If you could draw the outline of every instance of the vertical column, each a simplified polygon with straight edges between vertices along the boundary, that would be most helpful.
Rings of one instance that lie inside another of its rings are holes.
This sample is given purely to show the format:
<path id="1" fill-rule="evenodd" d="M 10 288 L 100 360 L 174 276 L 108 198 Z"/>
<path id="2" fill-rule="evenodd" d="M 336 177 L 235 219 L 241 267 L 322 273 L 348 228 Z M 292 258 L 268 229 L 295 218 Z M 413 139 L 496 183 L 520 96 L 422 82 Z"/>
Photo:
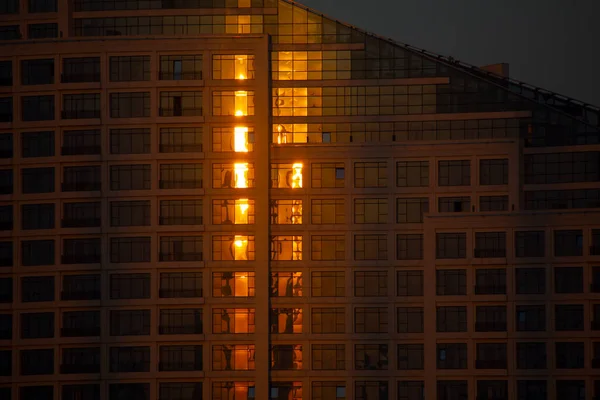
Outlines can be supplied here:
<path id="1" fill-rule="evenodd" d="M 269 399 L 269 370 L 270 366 L 269 337 L 269 317 L 270 301 L 269 297 L 270 263 L 270 217 L 269 198 L 270 164 L 270 127 L 271 104 L 270 49 L 269 37 L 266 36 L 259 41 L 260 46 L 255 51 L 255 139 L 254 151 L 255 161 L 255 225 L 256 229 L 255 238 L 255 299 L 256 303 L 255 324 L 255 360 L 256 368 L 255 381 L 256 399 Z"/>

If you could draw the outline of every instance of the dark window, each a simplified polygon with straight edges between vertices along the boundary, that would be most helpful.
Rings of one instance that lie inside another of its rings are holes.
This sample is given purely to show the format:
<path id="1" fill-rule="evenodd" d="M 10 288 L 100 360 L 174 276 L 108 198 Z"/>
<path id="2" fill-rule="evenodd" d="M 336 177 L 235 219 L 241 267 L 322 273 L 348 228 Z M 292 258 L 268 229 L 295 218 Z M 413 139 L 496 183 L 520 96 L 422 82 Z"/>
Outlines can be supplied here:
<path id="1" fill-rule="evenodd" d="M 477 380 L 477 395 L 476 399 L 481 400 L 508 400 L 508 381 L 495 379 L 496 380 Z"/>
<path id="2" fill-rule="evenodd" d="M 187 308 L 183 309 L 160 309 L 159 326 L 159 334 L 163 334 L 167 335 L 172 334 L 203 334 L 203 316 L 202 309 Z"/>
<path id="3" fill-rule="evenodd" d="M 476 369 L 507 369 L 507 347 L 506 343 L 476 343 Z"/>
<path id="4" fill-rule="evenodd" d="M 423 259 L 423 234 L 396 234 L 396 256 L 397 260 L 419 260 Z"/>
<path id="5" fill-rule="evenodd" d="M 580 189 L 574 190 L 570 189 L 568 190 L 551 190 L 529 191 L 525 191 L 525 209 L 530 210 L 565 209 L 596 208 L 600 207 L 600 189 Z"/>
<path id="6" fill-rule="evenodd" d="M 480 199 L 480 211 L 485 212 L 508 211 L 509 209 L 508 205 L 509 197 L 508 195 L 498 195 L 496 196 L 480 196 L 479 201 Z"/>
<path id="7" fill-rule="evenodd" d="M 0 62 L 0 86 L 12 86 L 13 84 L 13 80 L 12 61 L 8 60 L 4 61 L 5 60 L 1 61 Z"/>
<path id="8" fill-rule="evenodd" d="M 13 150 L 14 145 L 13 144 L 13 133 L 0 133 L 0 159 L 12 158 L 14 153 Z M 3 122 L 2 118 L 2 100 L 0 97 L 0 122 Z M 11 112 L 11 120 L 12 118 L 12 110 Z"/>
<path id="9" fill-rule="evenodd" d="M 555 307 L 555 331 L 584 331 L 584 306 L 579 304 L 557 304 Z"/>
<path id="10" fill-rule="evenodd" d="M 202 116 L 202 92 L 198 91 L 199 92 L 160 92 L 160 101 L 159 116 L 167 117 L 172 116 Z"/>
<path id="11" fill-rule="evenodd" d="M 7 377 L 13 376 L 12 375 L 12 351 L 10 350 L 0 350 L 0 376 Z M 5 399 L 9 400 L 10 398 Z M 0 395 L 2 394 L 0 391 Z"/>
<path id="12" fill-rule="evenodd" d="M 160 128 L 160 145 L 159 152 L 164 153 L 203 152 L 203 131 L 202 127 L 184 127 L 180 128 Z"/>
<path id="13" fill-rule="evenodd" d="M 54 386 L 50 385 L 46 385 L 44 386 L 23 386 L 19 388 L 19 398 L 22 399 L 51 400 L 54 400 Z"/>
<path id="14" fill-rule="evenodd" d="M 89 130 L 83 130 L 63 131 L 63 140 L 61 152 L 62 156 L 75 155 L 97 155 L 101 154 L 101 141 L 100 130 L 93 129 Z"/>
<path id="15" fill-rule="evenodd" d="M 130 129 L 110 129 L 110 150 L 111 154 L 146 154 L 150 153 L 151 145 L 151 137 L 150 128 L 134 128 Z"/>
<path id="16" fill-rule="evenodd" d="M 109 384 L 109 400 L 119 400 L 123 399 L 136 400 L 150 400 L 150 383 L 120 383 L 118 384 Z"/>
<path id="17" fill-rule="evenodd" d="M 13 242 L 1 241 L 0 244 L 0 267 L 8 267 L 13 266 Z"/>
<path id="18" fill-rule="evenodd" d="M 484 160 L 480 160 L 480 185 L 504 185 L 508 184 L 508 159 L 488 159 Z"/>
<path id="19" fill-rule="evenodd" d="M 100 166 L 95 166 L 84 166 L 64 167 L 63 171 L 63 175 L 62 192 L 88 191 L 99 191 L 101 188 L 101 171 Z"/>
<path id="20" fill-rule="evenodd" d="M 78 94 L 67 94 L 63 95 L 62 114 L 62 119 L 81 119 L 100 118 L 101 114 L 101 110 L 100 93 L 82 93 Z"/>
<path id="21" fill-rule="evenodd" d="M 13 302 L 13 277 L 7 277 L 5 278 L 0 278 L 0 303 L 7 303 L 9 304 Z"/>
<path id="22" fill-rule="evenodd" d="M 584 368 L 586 354 L 585 353 L 585 346 L 583 342 L 555 342 L 556 352 L 556 368 L 573 369 L 579 369 Z"/>
<path id="23" fill-rule="evenodd" d="M 0 97 L 0 122 L 12 122 L 13 120 L 13 101 L 12 97 Z"/>
<path id="24" fill-rule="evenodd" d="M 150 262 L 151 258 L 151 237 L 117 237 L 111 238 L 110 245 L 110 263 L 127 263 Z"/>
<path id="25" fill-rule="evenodd" d="M 441 259 L 466 258 L 466 233 L 436 233 L 436 239 L 437 245 L 436 258 Z"/>
<path id="26" fill-rule="evenodd" d="M 388 400 L 389 390 L 389 385 L 387 381 L 360 381 L 356 380 L 355 383 L 355 400 Z"/>
<path id="27" fill-rule="evenodd" d="M 387 187 L 387 162 L 356 162 L 354 165 L 354 187 L 359 188 L 382 188 Z"/>
<path id="28" fill-rule="evenodd" d="M 66 384 L 61 386 L 61 390 L 62 394 L 61 400 L 101 400 L 100 391 L 100 384 Z"/>
<path id="29" fill-rule="evenodd" d="M 134 310 L 110 310 L 110 336 L 129 336 L 150 335 L 151 329 L 151 310 L 143 310 L 138 309 Z"/>
<path id="30" fill-rule="evenodd" d="M 3 340 L 11 340 L 13 335 L 12 336 L 13 328 L 13 318 L 12 314 L 0 314 L 0 339 Z"/>
<path id="31" fill-rule="evenodd" d="M 203 169 L 201 163 L 191 163 L 187 164 L 160 164 L 159 187 L 162 189 L 199 189 L 203 187 Z"/>
<path id="32" fill-rule="evenodd" d="M 388 345 L 384 344 L 356 344 L 354 347 L 355 370 L 388 370 Z"/>
<path id="33" fill-rule="evenodd" d="M 193 200 L 160 200 L 159 217 L 159 225 L 203 225 L 203 203 L 201 199 L 197 199 Z"/>
<path id="34" fill-rule="evenodd" d="M 54 276 L 35 276 L 31 277 L 21 277 L 21 302 L 39 302 L 54 301 L 55 297 L 55 280 Z"/>
<path id="35" fill-rule="evenodd" d="M 468 400 L 468 381 L 464 380 L 437 380 L 437 400 Z"/>
<path id="36" fill-rule="evenodd" d="M 312 363 L 311 370 L 345 370 L 345 345 L 341 344 L 313 344 L 311 349 L 312 353 L 311 354 Z"/>
<path id="37" fill-rule="evenodd" d="M 271 370 L 294 370 L 301 369 L 302 365 L 302 345 L 271 345 Z"/>
<path id="38" fill-rule="evenodd" d="M 151 279 L 149 273 L 139 273 L 135 274 L 110 274 L 110 299 L 150 299 L 150 291 Z"/>
<path id="39" fill-rule="evenodd" d="M 556 230 L 554 233 L 554 254 L 556 257 L 567 256 L 583 256 L 583 232 L 580 230 Z"/>
<path id="40" fill-rule="evenodd" d="M 61 300 L 99 300 L 101 297 L 101 292 L 100 275 L 96 274 L 86 274 L 84 275 L 67 275 L 63 276 L 62 290 L 61 295 Z"/>
<path id="41" fill-rule="evenodd" d="M 60 369 L 61 374 L 97 373 L 100 373 L 100 347 L 78 347 L 76 348 L 66 348 L 62 349 L 62 357 Z"/>
<path id="42" fill-rule="evenodd" d="M 21 172 L 22 178 L 22 194 L 51 193 L 55 191 L 55 171 L 54 167 L 43 167 L 41 168 L 23 168 Z"/>
<path id="43" fill-rule="evenodd" d="M 38 157 L 50 157 L 55 155 L 55 136 L 53 131 L 42 131 L 38 132 L 25 132 L 21 134 L 22 158 Z"/>
<path id="44" fill-rule="evenodd" d="M 150 56 L 114 56 L 110 58 L 110 81 L 114 82 L 135 81 L 150 81 Z"/>
<path id="45" fill-rule="evenodd" d="M 324 334 L 345 333 L 345 308 L 337 307 L 330 307 L 328 308 L 312 308 L 311 313 L 311 332 L 314 334 Z"/>
<path id="46" fill-rule="evenodd" d="M 19 12 L 19 0 L 6 0 L 0 3 L 0 15 L 14 14 L 18 14 Z M 7 398 L 10 399 L 10 396 Z"/>
<path id="47" fill-rule="evenodd" d="M 110 114 L 111 118 L 132 118 L 149 117 L 151 113 L 150 96 L 150 92 L 119 92 L 119 93 L 110 93 Z"/>
<path id="48" fill-rule="evenodd" d="M 160 56 L 160 80 L 202 80 L 202 55 L 169 55 L 169 56 Z"/>
<path id="49" fill-rule="evenodd" d="M 150 200 L 138 200 L 136 201 L 116 201 L 110 202 L 110 206 L 111 226 L 115 227 L 138 226 L 151 226 L 150 217 Z"/>
<path id="50" fill-rule="evenodd" d="M 545 231 L 517 231 L 515 234 L 515 247 L 516 257 L 545 257 Z"/>
<path id="51" fill-rule="evenodd" d="M 101 223 L 101 211 L 100 202 L 78 202 L 74 203 L 63 203 L 63 211 L 62 228 L 68 228 L 95 227 L 99 227 Z"/>
<path id="52" fill-rule="evenodd" d="M 158 390 L 159 394 L 159 399 L 164 400 L 202 400 L 203 396 L 203 382 L 160 382 Z"/>
<path id="53" fill-rule="evenodd" d="M 159 351 L 159 371 L 202 371 L 203 367 L 203 361 L 202 359 L 203 353 L 201 345 L 171 345 L 167 346 L 160 346 Z"/>
<path id="54" fill-rule="evenodd" d="M 397 349 L 397 370 L 424 370 L 424 344 L 398 344 Z"/>
<path id="55" fill-rule="evenodd" d="M 22 339 L 45 339 L 54 338 L 55 325 L 54 320 L 54 312 L 37 312 L 35 313 L 22 313 L 20 316 L 20 331 Z"/>
<path id="56" fill-rule="evenodd" d="M 437 295 L 466 295 L 466 270 L 462 269 L 454 269 L 450 270 L 436 270 L 436 291 Z"/>
<path id="57" fill-rule="evenodd" d="M 311 297 L 341 297 L 345 296 L 345 277 L 343 271 L 335 272 L 324 271 L 322 272 L 312 272 L 311 279 Z"/>
<path id="58" fill-rule="evenodd" d="M 36 85 L 53 84 L 55 80 L 54 78 L 55 72 L 54 59 L 33 59 L 29 60 L 21 60 L 21 85 Z"/>
<path id="59" fill-rule="evenodd" d="M 584 380 L 556 380 L 556 399 L 567 400 L 586 400 L 586 389 Z"/>
<path id="60" fill-rule="evenodd" d="M 424 311 L 423 307 L 396 307 L 397 325 L 396 333 L 420 333 L 424 332 Z"/>
<path id="61" fill-rule="evenodd" d="M 9 231 L 13 229 L 13 205 L 4 205 L 0 207 L 0 231 Z"/>
<path id="62" fill-rule="evenodd" d="M 23 96 L 21 99 L 22 121 L 28 121 L 26 122 L 36 121 L 55 120 L 55 104 L 54 95 L 39 95 L 37 96 Z"/>
<path id="63" fill-rule="evenodd" d="M 356 307 L 354 311 L 355 333 L 388 333 L 388 311 L 387 307 Z"/>
<path id="64" fill-rule="evenodd" d="M 25 240 L 21 241 L 21 265 L 26 266 L 30 266 L 55 265 L 55 244 L 54 240 L 50 239 L 48 240 Z"/>
<path id="65" fill-rule="evenodd" d="M 476 313 L 475 332 L 505 332 L 507 329 L 507 313 L 506 306 L 476 306 Z"/>
<path id="66" fill-rule="evenodd" d="M 592 229 L 591 236 L 591 242 L 592 242 L 589 250 L 590 250 L 589 254 L 592 255 L 600 255 L 600 229 Z"/>
<path id="67" fill-rule="evenodd" d="M 100 311 L 94 310 L 86 310 L 84 311 L 68 311 L 63 313 L 62 320 L 61 337 L 89 337 L 100 336 L 101 332 L 101 320 Z"/>
<path id="68" fill-rule="evenodd" d="M 398 187 L 425 187 L 429 186 L 429 161 L 402 161 L 396 163 L 396 178 Z"/>
<path id="69" fill-rule="evenodd" d="M 438 200 L 438 208 L 439 212 L 443 213 L 450 212 L 471 212 L 471 196 L 461 196 L 459 197 L 440 197 Z"/>
<path id="70" fill-rule="evenodd" d="M 475 279 L 475 294 L 506 294 L 506 269 L 477 269 Z"/>
<path id="71" fill-rule="evenodd" d="M 471 170 L 470 172 L 471 162 L 468 160 L 455 160 L 451 161 L 439 161 L 438 168 L 438 186 L 467 186 L 471 185 Z"/>
<path id="72" fill-rule="evenodd" d="M 63 247 L 62 264 L 86 264 L 101 263 L 101 238 L 77 238 L 75 239 L 63 239 Z"/>
<path id="73" fill-rule="evenodd" d="M 515 272 L 516 290 L 516 294 L 545 294 L 546 290 L 546 268 L 517 268 Z"/>
<path id="74" fill-rule="evenodd" d="M 396 200 L 397 212 L 397 223 L 423 223 L 423 214 L 429 212 L 429 198 L 399 198 Z"/>
<path id="75" fill-rule="evenodd" d="M 517 380 L 517 400 L 547 400 L 547 380 Z"/>
<path id="76" fill-rule="evenodd" d="M 366 297 L 387 296 L 387 285 L 388 281 L 387 276 L 387 271 L 356 271 L 354 274 L 354 297 Z"/>
<path id="77" fill-rule="evenodd" d="M 418 381 L 415 380 L 411 381 L 399 381 L 398 383 L 397 390 L 398 400 L 421 400 L 425 399 L 425 385 L 424 381 Z"/>
<path id="78" fill-rule="evenodd" d="M 159 261 L 203 261 L 203 240 L 202 236 L 161 236 L 160 240 Z"/>
<path id="79" fill-rule="evenodd" d="M 506 257 L 506 232 L 475 232 L 475 245 L 474 254 L 475 258 L 485 258 Z"/>
<path id="80" fill-rule="evenodd" d="M 547 369 L 547 350 L 545 342 L 519 342 L 516 344 L 517 356 L 517 369 Z"/>
<path id="81" fill-rule="evenodd" d="M 438 306 L 437 309 L 436 323 L 437 327 L 437 332 L 467 332 L 467 311 L 465 306 Z"/>
<path id="82" fill-rule="evenodd" d="M 159 298 L 199 298 L 203 296 L 203 287 L 202 272 L 169 272 L 169 273 L 160 273 Z"/>
<path id="83" fill-rule="evenodd" d="M 312 400 L 346 400 L 346 383 L 343 381 L 312 381 Z"/>
<path id="84" fill-rule="evenodd" d="M 61 81 L 64 83 L 77 83 L 100 82 L 100 57 L 82 57 L 78 58 L 63 58 L 63 67 Z"/>
<path id="85" fill-rule="evenodd" d="M 524 162 L 525 184 L 545 184 L 564 183 L 587 182 L 597 182 L 600 178 L 600 152 L 594 151 L 582 152 L 573 152 L 538 154 L 530 154 L 524 156 Z"/>
<path id="86" fill-rule="evenodd" d="M 110 189 L 114 191 L 121 190 L 149 190 L 151 187 L 151 164 L 141 164 L 139 165 L 114 165 L 110 167 Z"/>
<path id="87" fill-rule="evenodd" d="M 39 23 L 37 24 L 28 24 L 28 38 L 31 39 L 54 38 L 58 37 L 58 23 Z"/>
<path id="88" fill-rule="evenodd" d="M 21 207 L 21 221 L 23 230 L 46 229 L 54 229 L 55 225 L 55 203 L 48 203 L 46 204 L 23 204 Z"/>
<path id="89" fill-rule="evenodd" d="M 18 25 L 8 25 L 6 26 L 0 26 L 0 40 L 14 40 L 21 39 L 22 37 L 20 30 L 20 26 Z M 0 3 L 0 7 L 1 5 L 3 3 Z"/>
<path id="90" fill-rule="evenodd" d="M 0 171 L 0 188 L 1 192 L 0 194 L 12 194 L 13 192 L 13 170 L 11 169 L 3 169 L 1 170 Z"/>
<path id="91" fill-rule="evenodd" d="M 437 344 L 437 369 L 466 369 L 468 361 L 467 352 L 467 343 L 443 343 L 441 344 Z"/>
<path id="92" fill-rule="evenodd" d="M 424 282 L 423 271 L 415 270 L 410 270 L 406 271 L 397 271 L 397 296 L 423 296 L 424 288 Z"/>
<path id="93" fill-rule="evenodd" d="M 28 13 L 40 13 L 57 12 L 58 10 L 57 0 L 28 0 Z"/>
<path id="94" fill-rule="evenodd" d="M 115 373 L 140 372 L 149 372 L 150 366 L 150 347 L 144 346 L 125 346 L 123 347 L 110 347 L 109 352 L 109 368 L 110 372 Z"/>
<path id="95" fill-rule="evenodd" d="M 546 314 L 544 305 L 517 305 L 515 317 L 516 319 L 516 331 L 546 331 Z"/>
<path id="96" fill-rule="evenodd" d="M 555 293 L 565 294 L 568 293 L 583 293 L 583 267 L 554 267 L 554 279 Z"/>

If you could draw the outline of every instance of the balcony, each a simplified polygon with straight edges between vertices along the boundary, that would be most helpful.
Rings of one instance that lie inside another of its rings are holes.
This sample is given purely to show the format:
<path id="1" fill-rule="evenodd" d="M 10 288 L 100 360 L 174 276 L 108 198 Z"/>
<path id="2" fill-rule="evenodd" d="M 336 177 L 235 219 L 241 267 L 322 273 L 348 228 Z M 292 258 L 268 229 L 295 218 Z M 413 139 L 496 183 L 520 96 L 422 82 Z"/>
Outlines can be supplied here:
<path id="1" fill-rule="evenodd" d="M 61 328 L 61 337 L 89 337 L 100 336 L 101 331 L 101 327 L 88 327 L 86 328 Z"/>
<path id="2" fill-rule="evenodd" d="M 101 155 L 101 146 L 70 146 L 68 147 L 61 147 L 61 155 L 65 156 L 80 155 Z"/>
<path id="3" fill-rule="evenodd" d="M 168 371 L 202 371 L 202 362 L 181 362 L 177 363 L 171 362 L 159 362 L 159 371 L 165 372 Z"/>
<path id="4" fill-rule="evenodd" d="M 162 117 L 185 116 L 183 117 L 203 116 L 203 110 L 200 106 L 200 108 L 188 108 L 184 109 L 178 108 L 159 108 L 159 116 Z"/>
<path id="5" fill-rule="evenodd" d="M 75 228 L 96 227 L 101 227 L 101 218 L 85 218 L 75 219 L 71 218 L 69 219 L 63 219 L 60 225 L 64 228 Z"/>
<path id="6" fill-rule="evenodd" d="M 89 191 L 101 191 L 101 182 L 99 181 L 97 182 L 63 182 L 61 187 L 63 192 L 68 192 Z"/>
<path id="7" fill-rule="evenodd" d="M 164 262 L 177 262 L 198 261 L 203 261 L 203 252 L 193 253 L 162 253 L 162 251 L 159 255 L 159 261 Z"/>
<path id="8" fill-rule="evenodd" d="M 100 118 L 101 113 L 100 110 L 63 110 L 61 114 L 61 119 L 91 119 Z"/>
<path id="9" fill-rule="evenodd" d="M 475 323 L 475 331 L 478 332 L 504 332 L 507 330 L 507 326 L 506 322 L 490 322 L 480 321 Z"/>
<path id="10" fill-rule="evenodd" d="M 62 291 L 61 294 L 61 300 L 65 301 L 78 300 L 101 300 L 101 291 Z"/>
<path id="11" fill-rule="evenodd" d="M 474 257 L 477 258 L 502 258 L 506 257 L 506 249 L 475 249 L 474 252 Z"/>
<path id="12" fill-rule="evenodd" d="M 589 253 L 590 255 L 599 256 L 600 254 L 600 245 L 591 245 L 589 249 Z"/>
<path id="13" fill-rule="evenodd" d="M 101 258 L 100 254 L 90 254 L 92 255 L 84 254 L 66 254 L 61 257 L 61 264 L 92 264 L 101 262 Z"/>
<path id="14" fill-rule="evenodd" d="M 160 144 L 160 153 L 176 153 L 199 152 L 203 152 L 203 144 L 196 144 L 176 145 L 172 145 Z"/>
<path id="15" fill-rule="evenodd" d="M 159 289 L 159 297 L 162 298 L 199 298 L 203 297 L 203 289 L 185 290 Z"/>
<path id="16" fill-rule="evenodd" d="M 84 73 L 78 74 L 72 73 L 74 74 L 61 74 L 61 83 L 83 83 L 100 82 L 100 73 Z"/>
<path id="17" fill-rule="evenodd" d="M 475 294 L 480 295 L 505 295 L 506 293 L 506 286 L 504 285 L 476 285 L 475 288 Z"/>
<path id="18" fill-rule="evenodd" d="M 169 181 L 159 180 L 159 188 L 162 189 L 203 189 L 203 182 L 200 178 L 200 180 L 187 180 Z"/>
<path id="19" fill-rule="evenodd" d="M 507 361 L 505 360 L 476 360 L 476 369 L 506 369 L 507 367 Z"/>
<path id="20" fill-rule="evenodd" d="M 203 334 L 203 328 L 201 324 L 197 325 L 177 326 L 165 326 L 163 325 L 159 326 L 159 334 L 166 335 L 192 334 Z"/>
<path id="21" fill-rule="evenodd" d="M 93 365 L 71 364 L 62 364 L 60 367 L 60 374 L 85 374 L 100 373 L 100 365 Z"/>
<path id="22" fill-rule="evenodd" d="M 159 220 L 160 225 L 203 225 L 203 219 L 202 215 L 197 217 L 160 217 Z"/>

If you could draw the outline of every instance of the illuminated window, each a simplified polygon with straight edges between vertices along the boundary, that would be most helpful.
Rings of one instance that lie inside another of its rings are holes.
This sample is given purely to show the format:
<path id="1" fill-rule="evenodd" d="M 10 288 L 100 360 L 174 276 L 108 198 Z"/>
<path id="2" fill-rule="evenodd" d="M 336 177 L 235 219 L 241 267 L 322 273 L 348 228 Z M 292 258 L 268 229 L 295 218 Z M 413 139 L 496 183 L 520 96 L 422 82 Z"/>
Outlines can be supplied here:
<path id="1" fill-rule="evenodd" d="M 345 235 L 313 235 L 311 238 L 311 259 L 315 261 L 322 261 L 345 260 Z"/>
<path id="2" fill-rule="evenodd" d="M 271 220 L 271 224 L 302 224 L 302 214 L 303 216 L 302 200 L 272 200 L 270 208 Z"/>
<path id="3" fill-rule="evenodd" d="M 250 188 L 254 187 L 254 168 L 253 164 L 247 163 L 236 163 L 234 164 L 213 164 L 213 188 L 227 188 L 231 189 L 236 188 Z"/>
<path id="4" fill-rule="evenodd" d="M 271 272 L 271 289 L 270 291 L 271 297 L 301 297 L 303 294 L 303 289 L 302 272 Z"/>
<path id="5" fill-rule="evenodd" d="M 365 199 L 354 199 L 354 223 L 359 224 L 370 224 L 372 223 L 377 224 L 386 223 L 388 219 L 388 201 L 384 198 L 369 198 Z"/>
<path id="6" fill-rule="evenodd" d="M 254 224 L 254 210 L 255 204 L 254 200 L 244 199 L 228 200 L 230 199 L 217 199 L 212 202 L 213 207 L 212 212 L 213 220 L 213 224 L 217 225 L 226 224 Z"/>
<path id="7" fill-rule="evenodd" d="M 271 169 L 271 188 L 289 188 L 294 189 L 303 187 L 303 177 L 302 173 L 303 165 L 302 163 L 296 163 L 292 164 L 272 164 Z"/>
<path id="8" fill-rule="evenodd" d="M 273 137 L 272 141 L 277 144 L 300 143 L 309 143 L 308 134 L 308 124 L 275 124 L 273 129 Z"/>
<path id="9" fill-rule="evenodd" d="M 318 80 L 322 79 L 322 53 L 319 51 L 281 51 L 281 52 L 272 52 L 273 80 Z M 332 52 L 335 56 L 335 51 Z"/>
<path id="10" fill-rule="evenodd" d="M 254 345 L 249 345 L 245 344 L 241 345 L 213 345 L 212 350 L 212 367 L 213 371 L 234 371 L 255 370 L 255 349 Z"/>
<path id="11" fill-rule="evenodd" d="M 225 33 L 232 34 L 262 33 L 263 15 L 225 15 Z"/>
<path id="12" fill-rule="evenodd" d="M 213 55 L 213 80 L 232 80 L 236 79 L 239 80 L 254 79 L 254 55 Z"/>
<path id="13" fill-rule="evenodd" d="M 238 90 L 240 91 L 213 91 L 213 116 L 250 116 L 254 115 L 254 91 Z"/>
<path id="14" fill-rule="evenodd" d="M 255 309 L 251 308 L 225 309 L 219 309 L 217 308 L 212 310 L 212 315 L 213 333 L 218 334 L 254 333 L 255 329 Z"/>
<path id="15" fill-rule="evenodd" d="M 355 260 L 388 260 L 387 247 L 387 234 L 369 234 L 367 235 L 355 235 L 354 240 L 354 256 Z"/>
<path id="16" fill-rule="evenodd" d="M 344 199 L 311 199 L 311 224 L 345 224 L 345 203 Z"/>
<path id="17" fill-rule="evenodd" d="M 212 278 L 212 297 L 254 297 L 255 293 L 255 276 L 254 272 L 219 272 L 217 273 L 213 273 Z"/>
<path id="18" fill-rule="evenodd" d="M 252 152 L 254 149 L 254 128 L 243 126 L 237 126 L 235 127 L 215 127 L 212 131 L 212 152 Z"/>
<path id="19" fill-rule="evenodd" d="M 343 188 L 345 184 L 345 170 L 344 163 L 311 163 L 311 182 L 313 188 Z"/>
<path id="20" fill-rule="evenodd" d="M 212 241 L 212 249 L 213 261 L 254 260 L 255 256 L 254 240 L 254 236 L 234 235 L 225 235 L 221 236 L 213 236 Z"/>
<path id="21" fill-rule="evenodd" d="M 321 109 L 322 105 L 321 94 L 321 88 L 310 87 L 312 88 L 277 88 L 273 89 L 273 115 L 277 117 L 282 116 L 320 116 L 322 113 Z"/>
<path id="22" fill-rule="evenodd" d="M 271 236 L 271 260 L 278 261 L 295 261 L 302 260 L 302 236 Z"/>
<path id="23" fill-rule="evenodd" d="M 301 308 L 276 308 L 271 310 L 270 327 L 270 334 L 298 334 L 303 332 L 302 327 L 303 323 L 302 310 Z"/>

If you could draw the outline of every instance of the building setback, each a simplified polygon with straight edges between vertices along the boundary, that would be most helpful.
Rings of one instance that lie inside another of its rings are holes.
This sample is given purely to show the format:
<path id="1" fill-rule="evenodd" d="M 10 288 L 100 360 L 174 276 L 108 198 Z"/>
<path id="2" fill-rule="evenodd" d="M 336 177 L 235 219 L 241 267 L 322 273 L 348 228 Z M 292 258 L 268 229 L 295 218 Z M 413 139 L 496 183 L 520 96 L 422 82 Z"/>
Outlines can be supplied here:
<path id="1" fill-rule="evenodd" d="M 0 400 L 600 400 L 600 109 L 508 78 L 508 65 L 476 67 L 373 35 L 285 0 L 0 0 Z"/>

